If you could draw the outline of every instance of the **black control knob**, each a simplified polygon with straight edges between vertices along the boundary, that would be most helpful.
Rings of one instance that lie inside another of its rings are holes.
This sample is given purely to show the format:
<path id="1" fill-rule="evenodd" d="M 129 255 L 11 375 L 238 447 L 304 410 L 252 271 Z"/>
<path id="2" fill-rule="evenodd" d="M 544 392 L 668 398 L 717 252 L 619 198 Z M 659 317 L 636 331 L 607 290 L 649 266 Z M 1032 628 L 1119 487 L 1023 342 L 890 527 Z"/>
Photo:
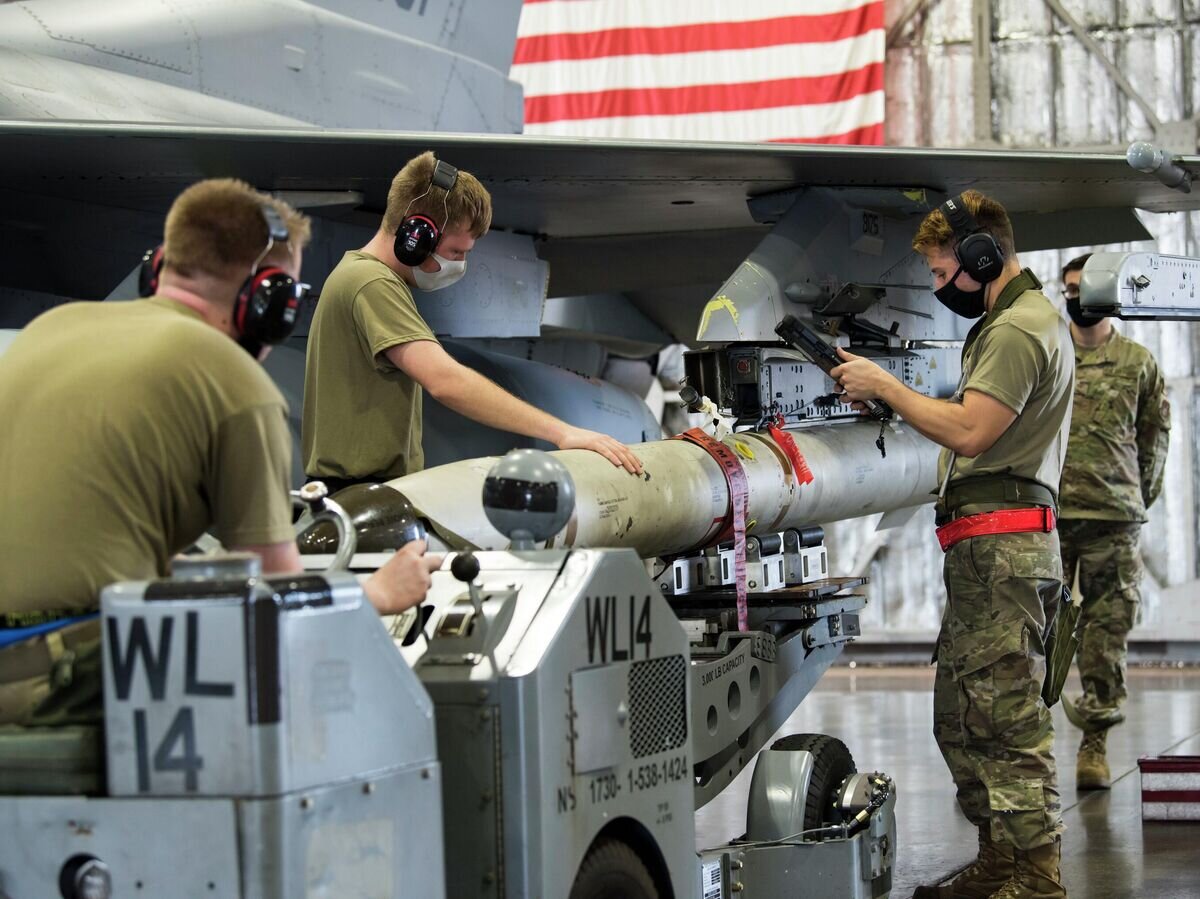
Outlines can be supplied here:
<path id="1" fill-rule="evenodd" d="M 59 876 L 59 888 L 62 899 L 112 899 L 112 886 L 111 875 L 106 864 L 93 855 L 81 853 L 73 856 L 64 863 Z"/>
<path id="2" fill-rule="evenodd" d="M 451 571 L 454 577 L 461 582 L 470 584 L 478 577 L 480 569 L 478 561 L 470 551 L 457 554 L 451 564 Z"/>
<path id="3" fill-rule="evenodd" d="M 679 392 L 680 398 L 687 408 L 689 412 L 696 412 L 700 411 L 701 396 L 694 386 L 685 384 L 680 387 Z"/>

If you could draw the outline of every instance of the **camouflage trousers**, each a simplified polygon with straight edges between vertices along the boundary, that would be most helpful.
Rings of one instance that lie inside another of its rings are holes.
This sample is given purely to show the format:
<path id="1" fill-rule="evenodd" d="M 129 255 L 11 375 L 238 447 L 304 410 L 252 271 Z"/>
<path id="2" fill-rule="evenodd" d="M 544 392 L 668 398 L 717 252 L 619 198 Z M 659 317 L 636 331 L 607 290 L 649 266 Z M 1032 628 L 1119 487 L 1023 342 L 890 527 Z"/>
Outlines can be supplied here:
<path id="1" fill-rule="evenodd" d="M 1077 657 L 1084 695 L 1075 706 L 1086 722 L 1098 729 L 1108 728 L 1124 720 L 1121 706 L 1127 697 L 1126 666 L 1128 633 L 1134 625 L 1140 601 L 1140 583 L 1143 572 L 1139 551 L 1140 523 L 1132 522 L 1073 519 L 1060 522 L 1061 552 L 1065 580 L 1071 582 L 1078 565 L 1079 591 L 1082 598 L 1081 639 Z"/>
<path id="2" fill-rule="evenodd" d="M 1057 533 L 1024 533 L 982 536 L 961 541 L 948 550 L 943 568 L 948 600 L 938 641 L 934 704 L 934 736 L 957 786 L 957 798 L 964 815 L 978 827 L 990 827 L 991 838 L 1025 850 L 1054 841 L 1063 830 L 1053 746 L 1053 719 L 1040 696 L 1046 668 L 1043 638 L 1047 617 L 1057 609 L 1062 583 Z"/>
<path id="3" fill-rule="evenodd" d="M 95 620 L 71 626 L 56 634 L 41 635 L 0 650 L 0 725 L 41 726 L 98 725 L 103 720 L 100 629 Z M 64 648 L 61 635 L 70 629 L 77 637 L 70 648 Z"/>

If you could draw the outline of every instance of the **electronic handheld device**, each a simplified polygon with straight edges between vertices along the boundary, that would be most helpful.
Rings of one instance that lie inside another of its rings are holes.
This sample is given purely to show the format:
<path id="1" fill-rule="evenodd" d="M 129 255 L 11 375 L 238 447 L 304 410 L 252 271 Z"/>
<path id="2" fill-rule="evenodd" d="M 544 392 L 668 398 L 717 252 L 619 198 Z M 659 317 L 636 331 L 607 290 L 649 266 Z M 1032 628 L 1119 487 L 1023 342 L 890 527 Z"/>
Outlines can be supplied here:
<path id="1" fill-rule="evenodd" d="M 775 328 L 776 333 L 787 343 L 807 356 L 827 374 L 831 376 L 832 369 L 844 363 L 832 346 L 822 339 L 818 333 L 793 316 L 787 315 Z M 867 400 L 862 403 L 871 417 L 880 422 L 887 422 L 893 417 L 894 413 L 891 407 L 883 400 Z"/>

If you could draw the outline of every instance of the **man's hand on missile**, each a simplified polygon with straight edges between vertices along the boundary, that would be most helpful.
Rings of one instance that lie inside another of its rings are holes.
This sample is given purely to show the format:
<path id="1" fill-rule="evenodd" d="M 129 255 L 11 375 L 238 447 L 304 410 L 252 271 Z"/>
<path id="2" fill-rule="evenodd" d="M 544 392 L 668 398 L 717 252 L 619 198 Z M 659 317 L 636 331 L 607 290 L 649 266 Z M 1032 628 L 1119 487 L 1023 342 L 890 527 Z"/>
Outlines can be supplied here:
<path id="1" fill-rule="evenodd" d="M 836 350 L 843 363 L 830 371 L 830 376 L 838 382 L 843 390 L 843 395 L 846 400 L 856 403 L 871 399 L 886 399 L 883 394 L 893 384 L 898 383 L 894 377 L 870 360 L 853 354 L 838 346 Z"/>
<path id="2" fill-rule="evenodd" d="M 608 435 L 589 430 L 568 426 L 557 444 L 560 449 L 585 449 L 601 454 L 616 466 L 623 467 L 630 473 L 641 474 L 642 464 L 637 456 L 626 446 Z"/>
<path id="3" fill-rule="evenodd" d="M 444 558 L 439 554 L 426 554 L 426 541 L 417 540 L 407 543 L 367 580 L 364 586 L 365 591 L 372 604 L 381 615 L 397 614 L 422 602 L 431 586 L 431 572 L 438 570 Z"/>

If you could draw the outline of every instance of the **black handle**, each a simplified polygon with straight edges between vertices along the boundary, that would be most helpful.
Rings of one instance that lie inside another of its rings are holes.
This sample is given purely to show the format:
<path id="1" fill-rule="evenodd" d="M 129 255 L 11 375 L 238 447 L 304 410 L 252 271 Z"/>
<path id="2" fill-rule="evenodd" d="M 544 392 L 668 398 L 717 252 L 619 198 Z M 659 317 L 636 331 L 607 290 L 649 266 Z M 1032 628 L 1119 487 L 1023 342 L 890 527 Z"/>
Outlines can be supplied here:
<path id="1" fill-rule="evenodd" d="M 828 375 L 834 367 L 839 365 L 843 362 L 834 349 L 813 330 L 793 316 L 787 315 L 776 327 L 776 333 L 788 343 L 808 356 Z M 867 400 L 862 402 L 870 416 L 877 421 L 886 422 L 892 419 L 895 411 L 883 400 Z"/>
<path id="2" fill-rule="evenodd" d="M 456 555 L 451 564 L 451 571 L 454 577 L 460 581 L 468 584 L 472 582 L 478 577 L 480 569 L 478 561 L 472 553 L 468 551 Z"/>

